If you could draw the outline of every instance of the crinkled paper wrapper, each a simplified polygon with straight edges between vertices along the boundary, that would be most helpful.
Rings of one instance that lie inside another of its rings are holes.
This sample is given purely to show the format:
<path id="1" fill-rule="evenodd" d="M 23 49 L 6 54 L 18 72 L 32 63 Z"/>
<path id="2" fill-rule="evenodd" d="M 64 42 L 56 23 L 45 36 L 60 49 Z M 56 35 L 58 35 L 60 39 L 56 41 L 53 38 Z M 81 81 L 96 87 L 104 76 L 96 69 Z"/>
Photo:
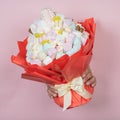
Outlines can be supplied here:
<path id="1" fill-rule="evenodd" d="M 55 60 L 51 63 L 45 66 L 32 65 L 26 61 L 26 52 L 27 38 L 23 41 L 18 41 L 19 52 L 17 55 L 17 56 L 12 55 L 11 59 L 13 63 L 14 63 L 24 68 L 25 72 L 20 76 L 23 78 L 40 82 L 56 85 L 54 84 L 62 84 L 66 83 L 70 81 L 74 78 L 81 76 L 82 74 L 86 69 L 89 65 L 91 60 L 92 55 L 92 51 L 94 42 L 95 28 L 96 26 L 93 18 L 89 18 L 91 19 L 87 19 L 83 22 L 77 22 L 81 24 L 83 24 L 82 25 L 89 34 L 90 34 L 85 45 L 81 47 L 81 49 L 76 53 L 71 56 L 65 55 L 60 58 Z M 71 104 L 69 107 L 69 108 L 73 108 L 74 107 L 79 106 L 88 102 L 91 98 L 86 99 L 81 96 L 73 90 L 71 90 L 72 95 L 72 99 Z M 60 106 L 63 107 L 63 102 L 64 96 L 60 97 L 54 97 L 54 101 Z M 84 85 L 85 89 L 92 94 L 93 94 L 94 89 L 90 86 Z"/>

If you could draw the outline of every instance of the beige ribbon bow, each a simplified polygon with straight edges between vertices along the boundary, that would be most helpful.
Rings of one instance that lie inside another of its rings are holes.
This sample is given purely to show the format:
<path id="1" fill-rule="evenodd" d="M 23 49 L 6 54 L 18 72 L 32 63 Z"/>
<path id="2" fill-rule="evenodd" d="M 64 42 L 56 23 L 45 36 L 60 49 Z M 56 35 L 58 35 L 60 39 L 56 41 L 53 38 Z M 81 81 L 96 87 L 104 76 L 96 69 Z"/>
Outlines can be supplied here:
<path id="1" fill-rule="evenodd" d="M 65 84 L 55 85 L 55 89 L 59 90 L 58 91 L 58 95 L 59 97 L 64 96 L 64 98 L 63 111 L 67 109 L 71 104 L 71 97 L 72 99 L 71 94 L 71 89 L 78 93 L 78 94 L 84 98 L 87 98 L 85 99 L 93 97 L 92 96 L 92 94 L 87 91 L 84 87 L 84 83 L 83 82 L 82 77 L 76 77 L 78 78 L 74 78 L 72 81 Z"/>

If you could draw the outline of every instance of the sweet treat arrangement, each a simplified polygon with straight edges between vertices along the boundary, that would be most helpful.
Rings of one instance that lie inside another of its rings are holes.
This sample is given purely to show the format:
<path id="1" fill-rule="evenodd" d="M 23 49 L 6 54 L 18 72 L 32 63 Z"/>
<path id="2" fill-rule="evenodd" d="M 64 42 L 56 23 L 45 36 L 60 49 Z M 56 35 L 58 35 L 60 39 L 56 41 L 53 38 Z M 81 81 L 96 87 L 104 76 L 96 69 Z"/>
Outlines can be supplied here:
<path id="1" fill-rule="evenodd" d="M 29 31 L 30 33 L 28 37 L 27 50 L 27 56 L 26 58 L 27 62 L 31 63 L 32 64 L 37 64 L 42 66 L 47 65 L 53 61 L 55 59 L 57 59 L 61 57 L 66 54 L 70 56 L 80 50 L 81 46 L 85 44 L 87 39 L 89 36 L 89 34 L 81 24 L 77 24 L 76 22 L 69 18 L 65 18 L 65 16 L 61 14 L 56 13 L 49 9 L 45 9 L 41 11 L 41 15 L 40 19 L 31 24 Z"/>
<path id="2" fill-rule="evenodd" d="M 25 73 L 21 74 L 21 77 L 25 79 L 49 84 L 54 85 L 58 92 L 58 96 L 53 98 L 56 104 L 57 104 L 63 108 L 63 110 L 76 107 L 84 104 L 89 102 L 91 100 L 93 92 L 94 92 L 94 88 L 88 85 L 84 84 L 84 83 L 81 76 L 83 73 L 88 67 L 91 61 L 93 53 L 92 52 L 94 44 L 95 31 L 96 25 L 93 18 L 90 18 L 83 21 L 76 21 L 72 19 L 66 17 L 62 14 L 57 13 L 50 9 L 43 9 L 41 12 L 40 18 L 31 24 L 29 28 L 29 33 L 27 37 L 22 41 L 18 41 L 19 52 L 16 56 L 12 55 L 11 60 L 13 63 L 18 65 L 24 69 Z"/>

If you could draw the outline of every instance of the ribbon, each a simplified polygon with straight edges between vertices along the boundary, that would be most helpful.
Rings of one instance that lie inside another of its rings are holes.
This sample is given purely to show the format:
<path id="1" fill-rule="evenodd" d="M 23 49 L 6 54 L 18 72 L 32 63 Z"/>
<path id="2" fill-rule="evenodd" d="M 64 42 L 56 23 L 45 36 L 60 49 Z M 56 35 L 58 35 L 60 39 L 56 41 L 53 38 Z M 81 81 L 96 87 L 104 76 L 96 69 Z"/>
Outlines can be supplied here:
<path id="1" fill-rule="evenodd" d="M 72 81 L 65 84 L 55 85 L 55 88 L 58 92 L 58 97 L 64 96 L 64 98 L 63 111 L 67 109 L 71 104 L 72 98 L 71 89 L 78 93 L 79 95 L 86 99 L 93 97 L 92 96 L 92 94 L 87 91 L 84 87 L 84 83 L 83 82 L 82 77 L 76 77 L 78 78 L 74 78 Z"/>

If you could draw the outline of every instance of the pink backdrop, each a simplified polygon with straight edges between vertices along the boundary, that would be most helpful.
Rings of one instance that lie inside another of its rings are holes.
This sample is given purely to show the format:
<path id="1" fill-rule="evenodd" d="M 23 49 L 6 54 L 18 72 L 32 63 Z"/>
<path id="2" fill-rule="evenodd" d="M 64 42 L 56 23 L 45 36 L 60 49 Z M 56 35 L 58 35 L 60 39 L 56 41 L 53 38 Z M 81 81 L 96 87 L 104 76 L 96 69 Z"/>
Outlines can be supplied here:
<path id="1" fill-rule="evenodd" d="M 0 120 L 51 120 L 49 119 L 56 120 L 56 119 L 63 120 L 99 120 L 120 120 L 120 114 L 119 110 L 120 104 L 120 81 L 119 77 L 120 69 L 120 23 L 120 0 L 58 0 L 0 0 L 0 55 L 1 55 L 0 62 Z M 69 110 L 62 112 L 62 109 L 55 104 L 52 99 L 49 98 L 46 91 L 46 86 L 40 83 L 31 81 L 24 80 L 20 78 L 20 73 L 22 73 L 23 69 L 11 63 L 10 58 L 11 54 L 17 54 L 18 50 L 16 44 L 17 40 L 22 40 L 26 37 L 28 33 L 27 31 L 29 26 L 35 19 L 39 18 L 41 8 L 54 8 L 58 12 L 62 13 L 77 20 L 82 20 L 89 17 L 94 17 L 96 21 L 97 25 L 96 36 L 94 50 L 94 54 L 91 66 L 97 79 L 97 84 L 94 95 L 92 100 L 89 104 Z"/>

